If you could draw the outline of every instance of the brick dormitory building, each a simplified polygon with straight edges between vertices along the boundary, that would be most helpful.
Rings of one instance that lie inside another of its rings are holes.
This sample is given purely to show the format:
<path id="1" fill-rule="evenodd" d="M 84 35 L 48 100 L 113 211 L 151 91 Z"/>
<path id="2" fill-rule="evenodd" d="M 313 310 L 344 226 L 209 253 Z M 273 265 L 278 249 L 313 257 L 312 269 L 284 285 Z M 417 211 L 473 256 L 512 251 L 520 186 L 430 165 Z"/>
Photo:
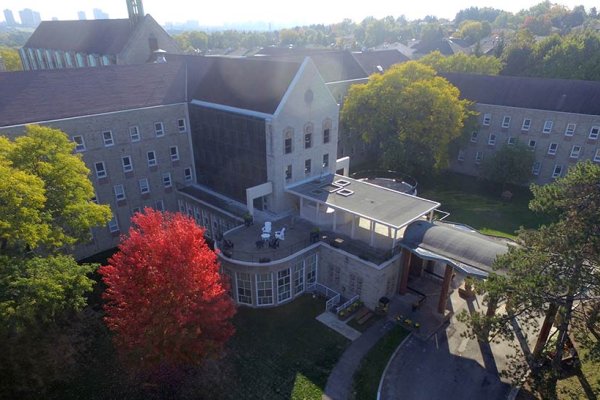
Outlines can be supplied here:
<path id="1" fill-rule="evenodd" d="M 231 277 L 233 297 L 238 304 L 256 307 L 278 306 L 309 290 L 324 289 L 332 299 L 360 297 L 369 307 L 375 307 L 380 297 L 406 292 L 408 276 L 426 271 L 445 277 L 439 309 L 442 313 L 453 269 L 472 276 L 486 276 L 496 255 L 507 251 L 507 243 L 449 224 L 432 221 L 439 203 L 404 193 L 404 185 L 388 188 L 347 177 L 352 155 L 349 151 L 358 137 L 346 138 L 339 133 L 339 105 L 349 85 L 365 81 L 370 73 L 389 68 L 398 56 L 392 53 L 356 56 L 334 54 L 297 58 L 258 57 L 244 58 L 169 56 L 166 63 L 38 70 L 0 74 L 0 134 L 15 138 L 31 123 L 59 128 L 69 135 L 90 171 L 97 202 L 110 205 L 114 216 L 107 226 L 93 229 L 93 240 L 74 249 L 79 258 L 115 247 L 130 225 L 130 216 L 146 207 L 186 213 L 206 228 L 206 236 L 218 246 L 223 272 Z M 477 174 L 476 154 L 491 152 L 510 137 L 537 141 L 532 147 L 540 164 L 537 180 L 545 183 L 561 164 L 563 174 L 570 163 L 585 158 L 598 160 L 598 112 L 594 107 L 600 88 L 596 83 L 448 74 L 447 78 L 460 88 L 464 97 L 472 96 L 481 114 L 481 126 L 453 168 L 466 173 Z M 543 154 L 542 148 L 557 142 L 556 154 Z"/>

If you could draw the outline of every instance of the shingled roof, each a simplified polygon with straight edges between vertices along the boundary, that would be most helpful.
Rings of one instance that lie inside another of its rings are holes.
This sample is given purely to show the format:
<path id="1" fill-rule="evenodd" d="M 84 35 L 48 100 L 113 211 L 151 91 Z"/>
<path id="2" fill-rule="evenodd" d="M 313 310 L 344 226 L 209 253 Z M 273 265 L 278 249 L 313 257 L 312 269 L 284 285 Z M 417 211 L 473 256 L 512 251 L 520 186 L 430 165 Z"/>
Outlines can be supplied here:
<path id="1" fill-rule="evenodd" d="M 182 63 L 153 64 L 122 66 L 109 66 L 101 68 L 87 68 L 17 72 L 7 72 L 0 74 L 0 126 L 16 125 L 57 119 L 160 105 L 185 102 L 185 69 Z"/>
<path id="2" fill-rule="evenodd" d="M 454 73 L 443 73 L 442 75 L 460 90 L 462 97 L 478 103 L 513 107 L 593 115 L 600 115 L 600 82 L 592 81 L 521 77 L 480 75 L 476 74 Z"/>
<path id="3" fill-rule="evenodd" d="M 23 47 L 30 48 L 51 49 L 56 50 L 82 52 L 88 54 L 111 55 L 120 53 L 129 39 L 134 28 L 129 19 L 106 19 L 102 20 L 45 21 L 41 23 Z"/>
<path id="4" fill-rule="evenodd" d="M 395 64 L 405 62 L 411 60 L 397 49 L 387 49 L 385 50 L 369 51 L 357 52 L 353 52 L 352 55 L 357 61 L 365 72 L 369 75 L 376 73 L 380 73 L 388 69 Z M 381 67 L 383 71 L 379 70 L 378 66 Z"/>
<path id="5" fill-rule="evenodd" d="M 295 76 L 300 68 L 300 62 L 287 62 L 261 58 L 239 58 L 188 56 L 169 57 L 170 60 L 178 58 L 186 61 L 188 65 L 189 93 L 189 100 L 197 100 L 232 107 L 270 114 L 274 113 Z"/>

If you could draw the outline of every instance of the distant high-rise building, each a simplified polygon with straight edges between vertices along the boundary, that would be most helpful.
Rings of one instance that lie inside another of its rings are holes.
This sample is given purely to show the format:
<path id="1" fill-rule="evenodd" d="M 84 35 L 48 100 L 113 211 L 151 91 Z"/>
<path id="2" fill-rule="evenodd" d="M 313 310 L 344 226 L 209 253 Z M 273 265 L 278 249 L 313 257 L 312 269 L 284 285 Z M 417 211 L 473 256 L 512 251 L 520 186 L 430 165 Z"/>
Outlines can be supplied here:
<path id="1" fill-rule="evenodd" d="M 99 19 L 109 19 L 109 15 L 101 10 L 96 8 L 97 9 L 93 9 L 93 11 L 94 19 L 98 20 Z"/>
<path id="2" fill-rule="evenodd" d="M 81 20 L 87 20 L 86 15 L 84 11 L 79 11 L 78 14 L 78 19 Z"/>
<path id="3" fill-rule="evenodd" d="M 5 9 L 4 12 L 5 20 L 8 27 L 13 27 L 17 25 L 15 20 L 14 17 L 12 10 L 8 9 Z"/>
<path id="4" fill-rule="evenodd" d="M 19 12 L 21 23 L 24 27 L 36 27 L 40 24 L 41 20 L 40 13 L 30 9 L 27 8 L 20 11 Z"/>

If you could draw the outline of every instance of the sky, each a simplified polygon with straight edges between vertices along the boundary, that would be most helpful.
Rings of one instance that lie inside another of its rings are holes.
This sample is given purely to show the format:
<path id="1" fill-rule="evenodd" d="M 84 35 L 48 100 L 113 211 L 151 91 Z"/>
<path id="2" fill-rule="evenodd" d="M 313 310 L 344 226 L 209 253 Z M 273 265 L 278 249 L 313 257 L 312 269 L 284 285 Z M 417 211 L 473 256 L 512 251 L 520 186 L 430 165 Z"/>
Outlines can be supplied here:
<path id="1" fill-rule="evenodd" d="M 291 26 L 318 23 L 331 24 L 348 18 L 358 22 L 368 16 L 380 18 L 390 15 L 397 17 L 404 14 L 408 19 L 418 19 L 428 15 L 452 19 L 459 10 L 473 6 L 498 8 L 513 12 L 530 7 L 542 0 L 442 0 L 430 1 L 382 0 L 372 2 L 352 0 L 306 0 L 298 1 L 270 0 L 223 0 L 211 2 L 183 0 L 143 0 L 145 12 L 151 14 L 161 25 L 170 22 L 185 22 L 189 20 L 198 20 L 201 26 L 219 26 L 244 22 L 269 22 L 279 25 Z M 98 8 L 109 14 L 110 18 L 127 18 L 126 0 L 1 0 L 0 9 L 11 9 L 17 21 L 19 21 L 18 11 L 28 7 L 41 13 L 42 20 L 49 20 L 56 16 L 59 20 L 77 19 L 77 11 L 84 11 L 89 19 L 93 18 L 92 9 Z M 559 3 L 571 8 L 577 5 L 583 5 L 588 9 L 596 5 L 594 1 L 584 0 L 564 0 Z M 3 12 L 0 16 L 0 21 L 4 20 Z"/>

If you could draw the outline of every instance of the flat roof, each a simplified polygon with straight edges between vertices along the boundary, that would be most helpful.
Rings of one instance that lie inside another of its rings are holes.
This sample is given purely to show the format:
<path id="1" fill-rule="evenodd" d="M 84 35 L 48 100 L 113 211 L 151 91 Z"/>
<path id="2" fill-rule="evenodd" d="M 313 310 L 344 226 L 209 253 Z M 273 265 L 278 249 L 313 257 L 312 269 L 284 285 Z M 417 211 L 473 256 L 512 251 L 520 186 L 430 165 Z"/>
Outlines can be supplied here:
<path id="1" fill-rule="evenodd" d="M 312 181 L 287 188 L 288 192 L 305 199 L 327 205 L 335 209 L 340 209 L 390 227 L 399 229 L 418 219 L 439 207 L 440 203 L 403 193 L 387 188 L 336 174 L 325 176 L 321 179 L 316 179 Z"/>

